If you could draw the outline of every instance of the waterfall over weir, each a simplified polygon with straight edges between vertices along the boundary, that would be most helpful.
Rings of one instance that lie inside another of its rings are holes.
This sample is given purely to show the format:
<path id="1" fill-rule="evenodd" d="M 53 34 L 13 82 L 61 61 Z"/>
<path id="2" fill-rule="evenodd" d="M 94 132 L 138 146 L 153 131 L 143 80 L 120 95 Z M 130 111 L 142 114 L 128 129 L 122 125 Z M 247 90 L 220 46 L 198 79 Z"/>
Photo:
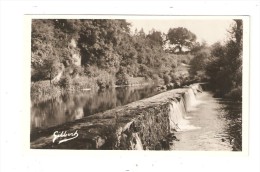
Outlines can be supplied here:
<path id="1" fill-rule="evenodd" d="M 179 94 L 178 92 L 174 98 L 170 98 L 169 107 L 169 115 L 168 113 L 169 119 L 170 133 L 178 132 L 183 131 L 200 129 L 200 127 L 198 127 L 191 125 L 189 120 L 190 118 L 191 117 L 187 116 L 188 112 L 195 110 L 196 106 L 199 105 L 199 101 L 197 100 L 196 96 L 198 92 L 202 92 L 202 87 L 201 89 L 200 85 L 196 84 L 197 85 L 192 85 L 188 87 L 186 91 Z M 132 136 L 131 147 L 132 150 L 144 150 L 142 140 L 138 134 L 133 132 Z"/>
<path id="2" fill-rule="evenodd" d="M 196 94 L 199 92 L 201 92 L 201 87 L 197 85 L 195 86 L 197 87 L 192 87 L 192 86 L 184 93 L 180 95 L 179 101 L 175 99 L 169 103 L 170 109 L 169 113 L 170 129 L 171 132 L 178 131 L 183 131 L 188 130 L 199 129 L 199 127 L 196 127 L 190 124 L 189 120 L 187 119 L 191 118 L 187 116 L 187 112 L 189 112 L 193 110 L 199 103 L 196 98 Z"/>
<path id="3" fill-rule="evenodd" d="M 186 106 L 186 110 L 187 112 L 192 111 L 192 107 L 193 109 L 197 104 L 197 103 L 196 99 L 195 94 L 192 88 L 189 88 L 187 92 L 185 92 L 184 97 L 186 105 L 185 108 Z"/>
<path id="4" fill-rule="evenodd" d="M 190 111 L 195 110 L 196 106 L 200 103 L 195 96 L 199 93 L 197 92 L 202 92 L 202 89 L 200 85 L 196 84 L 197 85 L 191 85 L 184 93 L 178 94 L 177 93 L 178 96 L 174 98 L 171 98 L 171 100 L 169 103 L 169 121 L 170 131 L 168 132 L 172 133 L 180 131 L 184 131 L 191 130 L 200 129 L 200 127 L 193 126 L 189 121 L 190 117 L 186 115 L 190 112 Z M 132 145 L 132 150 L 143 150 L 143 148 L 141 140 L 138 134 L 136 133 L 134 134 L 133 133 L 134 143 L 130 144 Z"/>

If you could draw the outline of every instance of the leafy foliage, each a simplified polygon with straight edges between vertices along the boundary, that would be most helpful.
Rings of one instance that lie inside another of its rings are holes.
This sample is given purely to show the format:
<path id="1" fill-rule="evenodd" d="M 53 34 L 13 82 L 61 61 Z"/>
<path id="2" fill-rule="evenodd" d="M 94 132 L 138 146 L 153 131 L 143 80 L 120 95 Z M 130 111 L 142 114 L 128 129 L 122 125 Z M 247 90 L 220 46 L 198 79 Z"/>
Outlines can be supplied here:
<path id="1" fill-rule="evenodd" d="M 210 62 L 206 68 L 207 75 L 210 77 L 210 82 L 212 86 L 215 90 L 219 96 L 226 96 L 237 100 L 241 100 L 242 98 L 242 50 L 243 52 L 242 45 L 242 37 L 243 29 L 242 20 L 235 20 L 236 24 L 232 28 L 230 32 L 231 34 L 229 41 L 223 46 L 218 43 L 214 44 L 212 47 L 211 53 L 214 57 Z"/>
<path id="2" fill-rule="evenodd" d="M 180 55 L 166 54 L 163 48 L 164 40 L 164 34 L 154 29 L 146 35 L 142 28 L 139 32 L 138 30 L 133 34 L 130 33 L 130 24 L 124 20 L 98 19 L 33 19 L 32 24 L 31 55 L 32 55 L 31 64 L 31 78 L 32 82 L 49 80 L 52 84 L 53 79 L 57 80 L 61 90 L 67 90 L 84 89 L 89 86 L 90 87 L 106 88 L 116 84 L 121 85 L 129 85 L 136 78 L 143 78 L 147 81 L 153 79 L 157 82 L 164 80 L 166 75 L 170 77 L 168 82 L 172 82 L 173 74 L 182 61 L 188 64 L 191 58 L 191 55 Z M 181 32 L 186 34 L 181 42 L 177 42 L 182 46 L 191 46 L 192 41 L 196 41 L 196 36 L 185 28 L 181 28 Z M 174 79 L 179 79 L 176 74 Z"/>
<path id="3" fill-rule="evenodd" d="M 64 78 L 63 76 L 59 82 L 59 84 L 62 88 L 66 89 L 70 89 L 71 87 L 72 81 L 69 75 L 65 75 Z"/>
<path id="4" fill-rule="evenodd" d="M 196 35 L 187 29 L 182 27 L 177 27 L 179 28 L 170 28 L 167 35 L 167 39 L 171 42 L 170 43 L 175 45 L 175 48 L 179 48 L 179 51 L 182 52 L 182 47 L 186 47 L 191 49 L 196 40 Z"/>
<path id="5" fill-rule="evenodd" d="M 117 81 L 116 82 L 117 85 L 128 85 L 129 83 L 129 76 L 127 74 L 125 69 L 121 67 L 120 69 L 116 74 Z"/>
<path id="6" fill-rule="evenodd" d="M 189 73 L 190 71 L 191 75 L 196 75 L 200 73 L 201 72 L 205 72 L 206 67 L 209 62 L 211 58 L 211 54 L 209 49 L 207 48 L 203 48 L 205 49 L 201 49 L 199 52 L 198 51 L 194 57 L 190 62 L 191 67 Z"/>

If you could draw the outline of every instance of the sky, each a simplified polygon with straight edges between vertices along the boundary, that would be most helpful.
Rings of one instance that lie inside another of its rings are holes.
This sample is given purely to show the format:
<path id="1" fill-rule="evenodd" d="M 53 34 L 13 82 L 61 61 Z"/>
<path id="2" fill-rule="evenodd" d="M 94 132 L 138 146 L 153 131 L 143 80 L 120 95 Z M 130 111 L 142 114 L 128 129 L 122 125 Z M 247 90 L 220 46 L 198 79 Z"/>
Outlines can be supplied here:
<path id="1" fill-rule="evenodd" d="M 138 29 L 138 32 L 142 27 L 147 35 L 148 32 L 154 28 L 155 30 L 160 31 L 166 33 L 168 32 L 169 28 L 184 27 L 191 31 L 192 32 L 197 36 L 197 41 L 202 42 L 203 40 L 206 41 L 210 46 L 214 43 L 219 41 L 222 42 L 226 39 L 228 34 L 227 30 L 229 30 L 231 25 L 234 22 L 230 19 L 216 19 L 212 20 L 206 19 L 193 19 L 195 20 L 187 19 L 175 19 L 171 20 L 167 19 L 164 20 L 160 19 L 137 19 L 133 20 L 126 20 L 132 24 L 131 30 L 133 33 L 136 28 Z"/>

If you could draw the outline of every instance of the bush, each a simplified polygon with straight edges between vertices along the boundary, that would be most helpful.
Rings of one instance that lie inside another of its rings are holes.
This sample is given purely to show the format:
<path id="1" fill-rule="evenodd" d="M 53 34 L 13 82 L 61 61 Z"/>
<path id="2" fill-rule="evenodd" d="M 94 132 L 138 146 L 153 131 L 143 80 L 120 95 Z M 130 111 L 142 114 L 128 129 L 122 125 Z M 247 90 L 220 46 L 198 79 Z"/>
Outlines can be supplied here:
<path id="1" fill-rule="evenodd" d="M 83 75 L 84 74 L 84 70 L 83 69 L 81 66 L 78 66 L 74 65 L 73 68 L 73 76 L 79 75 Z"/>
<path id="2" fill-rule="evenodd" d="M 169 74 L 171 78 L 171 82 L 174 83 L 178 78 L 174 72 L 172 72 Z"/>
<path id="3" fill-rule="evenodd" d="M 73 79 L 73 84 L 72 82 L 73 89 L 77 91 L 77 90 L 88 89 L 94 89 L 98 88 L 98 86 L 95 79 L 93 78 L 83 77 L 80 77 Z"/>
<path id="4" fill-rule="evenodd" d="M 98 86 L 96 82 L 95 78 L 83 77 L 79 77 L 74 79 L 73 80 L 72 85 L 73 89 L 77 91 L 77 90 L 88 89 L 94 89 L 98 88 Z"/>
<path id="5" fill-rule="evenodd" d="M 114 85 L 115 81 L 114 77 L 113 75 L 106 72 L 107 71 L 102 71 L 98 77 L 97 75 L 96 82 L 97 84 L 100 89 L 107 88 L 108 88 Z"/>
<path id="6" fill-rule="evenodd" d="M 59 82 L 59 86 L 64 89 L 69 90 L 71 89 L 72 81 L 69 75 L 65 75 L 65 76 L 61 78 Z"/>
<path id="7" fill-rule="evenodd" d="M 230 98 L 237 101 L 242 101 L 242 87 L 240 86 L 238 87 L 233 89 L 227 94 L 226 95 L 227 98 Z"/>
<path id="8" fill-rule="evenodd" d="M 129 78 L 128 74 L 127 74 L 125 69 L 121 67 L 117 73 L 116 74 L 116 85 L 128 85 L 129 83 Z"/>
<path id="9" fill-rule="evenodd" d="M 171 77 L 168 75 L 166 73 L 163 77 L 163 78 L 165 85 L 169 84 L 171 81 Z"/>
<path id="10" fill-rule="evenodd" d="M 101 89 L 110 87 L 114 85 L 115 81 L 115 77 L 112 75 L 104 71 L 102 72 L 100 72 L 99 75 L 93 78 L 94 77 L 79 77 L 74 79 L 73 82 L 73 86 L 75 90 L 80 90 L 88 88 L 91 89 L 95 89 L 99 88 Z"/>
<path id="11" fill-rule="evenodd" d="M 195 56 L 190 62 L 191 67 L 189 72 L 191 73 L 189 74 L 195 75 L 197 74 L 205 71 L 206 67 L 208 64 L 211 58 L 211 55 L 209 50 L 208 49 L 204 49 L 200 51 L 195 55 Z"/>
<path id="12" fill-rule="evenodd" d="M 153 80 L 155 84 L 159 84 L 161 79 L 158 75 L 159 74 L 152 74 L 152 77 L 151 77 Z"/>
<path id="13" fill-rule="evenodd" d="M 91 78 L 93 78 L 95 83 L 95 87 L 97 87 L 101 88 L 101 89 L 110 87 L 114 85 L 115 83 L 115 77 L 110 73 L 108 71 L 99 69 L 97 66 L 87 66 L 89 67 L 85 67 L 84 72 L 87 75 L 89 79 L 86 79 L 89 80 Z M 89 85 L 91 85 L 91 87 L 93 87 L 93 83 Z M 91 82 L 93 82 L 92 80 Z"/>
<path id="14" fill-rule="evenodd" d="M 42 101 L 50 99 L 57 97 L 61 95 L 61 90 L 59 86 L 51 84 L 50 86 L 50 82 L 46 80 L 44 81 L 40 81 L 31 83 L 31 97 L 32 101 Z"/>
<path id="15" fill-rule="evenodd" d="M 116 85 L 128 85 L 129 83 L 129 76 L 126 74 L 120 74 L 118 75 L 117 76 Z"/>
<path id="16" fill-rule="evenodd" d="M 92 78 L 99 76 L 101 72 L 101 70 L 96 66 L 88 66 L 84 68 L 84 72 L 86 76 L 87 75 L 89 77 L 94 77 Z"/>

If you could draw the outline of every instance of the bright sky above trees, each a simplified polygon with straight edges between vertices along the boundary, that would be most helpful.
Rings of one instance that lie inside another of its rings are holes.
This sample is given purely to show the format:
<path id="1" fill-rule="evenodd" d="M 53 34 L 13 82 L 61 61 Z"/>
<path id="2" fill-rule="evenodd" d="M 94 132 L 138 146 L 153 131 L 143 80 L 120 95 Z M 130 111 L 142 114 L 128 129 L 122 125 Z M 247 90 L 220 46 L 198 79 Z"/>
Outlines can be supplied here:
<path id="1" fill-rule="evenodd" d="M 167 19 L 163 20 L 157 19 L 156 20 L 152 19 L 136 19 L 134 20 L 126 20 L 132 24 L 131 32 L 132 31 L 133 33 L 136 27 L 139 31 L 142 27 L 143 28 L 145 33 L 147 34 L 150 30 L 154 28 L 156 30 L 166 33 L 168 32 L 169 28 L 184 27 L 191 31 L 192 32 L 197 35 L 197 40 L 201 42 L 201 41 L 205 40 L 210 45 L 218 41 L 222 41 L 225 40 L 228 34 L 226 31 L 230 29 L 230 25 L 234 22 L 232 20 L 228 19 L 220 19 L 216 20 L 206 19 L 175 19 L 171 20 Z"/>

